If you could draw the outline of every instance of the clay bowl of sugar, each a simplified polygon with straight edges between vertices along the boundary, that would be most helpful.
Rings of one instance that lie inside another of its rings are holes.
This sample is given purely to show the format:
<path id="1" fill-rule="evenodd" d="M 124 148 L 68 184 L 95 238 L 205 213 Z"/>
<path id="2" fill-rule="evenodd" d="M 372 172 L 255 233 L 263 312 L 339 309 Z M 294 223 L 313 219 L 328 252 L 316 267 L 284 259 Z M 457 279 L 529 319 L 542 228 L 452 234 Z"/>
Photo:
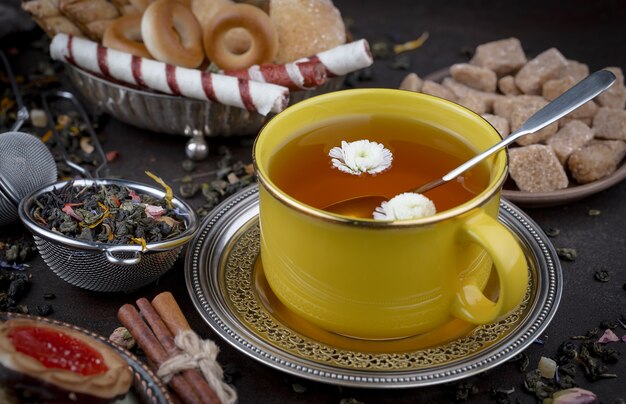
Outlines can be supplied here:
<path id="1" fill-rule="evenodd" d="M 626 155 L 626 91 L 623 72 L 619 67 L 607 67 L 616 77 L 615 83 L 606 91 L 556 122 L 535 134 L 520 139 L 509 147 L 510 176 L 503 188 L 502 196 L 523 207 L 542 207 L 566 204 L 579 200 L 614 186 L 626 178 L 624 159 Z M 504 137 L 518 129 L 530 116 L 590 74 L 588 65 L 567 58 L 553 47 L 531 58 L 526 55 L 519 40 L 509 38 L 479 45 L 469 63 L 460 63 L 435 72 L 422 79 L 411 73 L 401 84 L 401 88 L 431 94 L 457 103 L 481 115 Z"/>

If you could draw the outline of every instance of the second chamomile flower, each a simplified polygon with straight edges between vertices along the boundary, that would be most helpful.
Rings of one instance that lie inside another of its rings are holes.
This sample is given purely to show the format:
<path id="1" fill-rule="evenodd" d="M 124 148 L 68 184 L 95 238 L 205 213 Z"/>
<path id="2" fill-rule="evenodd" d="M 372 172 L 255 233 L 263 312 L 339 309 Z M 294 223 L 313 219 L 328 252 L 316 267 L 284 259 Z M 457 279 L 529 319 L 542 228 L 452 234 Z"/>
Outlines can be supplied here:
<path id="1" fill-rule="evenodd" d="M 400 220 L 417 219 L 422 217 L 431 216 L 436 213 L 436 208 L 433 202 L 428 198 L 421 194 L 408 192 L 397 195 L 386 202 L 382 202 L 381 206 L 377 207 L 373 213 L 373 218 L 377 220 Z"/>

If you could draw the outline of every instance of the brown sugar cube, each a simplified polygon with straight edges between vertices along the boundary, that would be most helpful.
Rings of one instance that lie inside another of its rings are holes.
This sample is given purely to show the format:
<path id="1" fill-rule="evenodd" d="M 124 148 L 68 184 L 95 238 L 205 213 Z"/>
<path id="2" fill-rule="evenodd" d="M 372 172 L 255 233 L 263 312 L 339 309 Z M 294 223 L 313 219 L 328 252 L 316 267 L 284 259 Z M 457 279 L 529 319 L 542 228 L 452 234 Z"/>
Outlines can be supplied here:
<path id="1" fill-rule="evenodd" d="M 417 92 L 421 91 L 423 84 L 423 80 L 415 73 L 409 73 L 402 81 L 398 89 Z"/>
<path id="2" fill-rule="evenodd" d="M 478 46 L 474 55 L 469 63 L 473 65 L 483 67 L 494 71 L 499 77 L 514 73 L 524 65 L 527 61 L 526 57 L 520 42 L 517 38 L 510 38 L 482 44 Z"/>
<path id="3" fill-rule="evenodd" d="M 545 100 L 542 96 L 524 95 L 518 96 L 512 96 L 500 97 L 495 100 L 493 106 L 494 114 L 505 118 L 510 121 L 513 112 L 517 107 L 519 105 L 544 105 Z"/>
<path id="4" fill-rule="evenodd" d="M 561 73 L 561 77 L 569 76 L 573 77 L 576 83 L 580 81 L 589 75 L 589 69 L 587 65 L 573 60 L 567 60 L 564 68 Z"/>
<path id="5" fill-rule="evenodd" d="M 577 82 L 573 76 L 564 76 L 563 77 L 546 81 L 543 85 L 542 90 L 543 97 L 550 101 L 555 99 L 567 90 L 571 88 Z M 576 118 L 589 118 L 594 116 L 598 108 L 597 104 L 592 99 L 567 115 Z"/>
<path id="6" fill-rule="evenodd" d="M 509 163 L 510 175 L 520 190 L 527 192 L 541 192 L 552 191 L 568 187 L 568 177 L 551 147 L 543 145 L 531 145 L 529 146 L 513 148 L 509 149 Z"/>
<path id="7" fill-rule="evenodd" d="M 549 80 L 543 83 L 542 90 L 542 96 L 549 101 L 551 101 L 555 99 L 563 93 L 574 85 L 577 81 L 571 76 L 562 76 L 564 77 Z"/>
<path id="8" fill-rule="evenodd" d="M 624 109 L 626 106 L 626 89 L 624 85 L 624 76 L 621 68 L 617 67 L 608 67 L 604 70 L 608 70 L 615 74 L 616 80 L 611 87 L 610 87 L 596 98 L 598 103 L 600 106 L 620 109 Z"/>
<path id="9" fill-rule="evenodd" d="M 559 77 L 566 64 L 566 60 L 562 54 L 555 48 L 550 48 L 533 59 L 523 66 L 515 76 L 515 82 L 518 88 L 525 94 L 540 94 L 541 92 L 543 83 L 551 79 Z"/>
<path id="10" fill-rule="evenodd" d="M 458 101 L 456 95 L 450 90 L 442 85 L 430 80 L 425 80 L 422 86 L 421 92 L 427 94 L 435 96 L 449 100 L 454 102 Z"/>
<path id="11" fill-rule="evenodd" d="M 592 127 L 593 118 L 592 117 L 586 118 L 574 118 L 570 116 L 572 114 L 570 114 L 558 120 L 559 125 L 559 129 L 564 127 L 570 122 L 575 121 L 579 121 L 588 126 L 588 127 Z"/>
<path id="12" fill-rule="evenodd" d="M 582 148 L 572 153 L 568 161 L 568 167 L 574 179 L 581 184 L 588 183 L 605 177 L 613 173 L 626 154 L 626 145 L 623 141 L 615 140 L 600 141 L 594 140 Z"/>
<path id="13" fill-rule="evenodd" d="M 493 105 L 496 99 L 503 97 L 498 94 L 492 92 L 488 92 L 480 91 L 460 83 L 451 77 L 447 77 L 442 81 L 442 85 L 450 90 L 455 94 L 458 99 L 469 97 L 473 97 L 481 99 L 484 102 L 485 112 L 491 112 L 493 109 Z"/>
<path id="14" fill-rule="evenodd" d="M 600 107 L 593 119 L 593 128 L 597 138 L 613 140 L 626 140 L 626 110 L 615 109 L 604 107 Z"/>
<path id="15" fill-rule="evenodd" d="M 513 76 L 509 75 L 503 77 L 498 80 L 498 89 L 505 95 L 518 95 L 522 93 L 515 84 L 515 80 Z"/>
<path id="16" fill-rule="evenodd" d="M 450 73 L 453 79 L 461 83 L 480 91 L 491 92 L 495 92 L 497 83 L 497 78 L 495 73 L 491 70 L 481 67 L 465 63 L 458 63 L 460 64 L 455 64 L 450 67 Z"/>
<path id="17" fill-rule="evenodd" d="M 465 107 L 478 114 L 482 114 L 486 113 L 489 108 L 485 99 L 478 96 L 470 93 L 465 96 L 458 98 L 457 103 Z"/>
<path id="18" fill-rule="evenodd" d="M 503 138 L 507 137 L 510 133 L 509 121 L 505 118 L 491 114 L 484 114 L 480 115 L 491 124 L 498 132 Z"/>
<path id="19" fill-rule="evenodd" d="M 521 127 L 532 115 L 546 105 L 548 102 L 543 99 L 524 103 L 520 102 L 516 103 L 511 114 L 510 123 L 510 127 L 511 131 L 515 131 Z M 543 142 L 556 133 L 559 126 L 558 122 L 555 122 L 532 134 L 524 135 L 526 136 L 520 138 L 515 142 L 522 146 Z"/>
<path id="20" fill-rule="evenodd" d="M 590 127 L 578 120 L 573 120 L 569 122 L 555 134 L 548 139 L 546 143 L 551 147 L 552 147 L 560 162 L 565 165 L 571 153 L 580 148 L 593 139 L 594 134 Z"/>

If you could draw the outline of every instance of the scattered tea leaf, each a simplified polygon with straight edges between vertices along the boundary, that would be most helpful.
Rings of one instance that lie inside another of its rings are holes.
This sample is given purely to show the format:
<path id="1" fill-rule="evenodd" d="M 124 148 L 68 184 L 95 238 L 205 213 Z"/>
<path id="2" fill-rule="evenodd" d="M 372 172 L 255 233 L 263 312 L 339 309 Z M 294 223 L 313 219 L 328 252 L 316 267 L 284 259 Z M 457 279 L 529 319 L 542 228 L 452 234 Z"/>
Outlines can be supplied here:
<path id="1" fill-rule="evenodd" d="M 509 362 L 513 363 L 517 363 L 518 370 L 521 372 L 525 372 L 529 364 L 529 359 L 527 354 L 525 353 L 521 353 L 514 356 L 514 357 L 509 360 Z"/>
<path id="2" fill-rule="evenodd" d="M 196 167 L 196 166 L 195 162 L 189 159 L 186 159 L 182 161 L 181 165 L 184 171 L 189 172 L 193 171 Z"/>
<path id="3" fill-rule="evenodd" d="M 575 249 L 573 248 L 556 248 L 557 254 L 559 257 L 567 261 L 574 261 L 577 257 L 577 253 Z"/>
<path id="4" fill-rule="evenodd" d="M 591 209 L 587 212 L 589 216 L 599 216 L 601 213 L 601 211 L 597 209 Z"/>
<path id="5" fill-rule="evenodd" d="M 47 300 L 51 300 L 56 298 L 56 295 L 53 293 L 45 293 L 43 296 L 44 299 Z"/>
<path id="6" fill-rule="evenodd" d="M 391 63 L 391 67 L 392 69 L 401 70 L 409 70 L 411 66 L 411 62 L 409 57 L 405 55 L 399 55 L 394 57 Z"/>
<path id="7" fill-rule="evenodd" d="M 600 328 L 603 329 L 608 329 L 615 330 L 618 326 L 618 324 L 619 320 L 615 321 L 608 320 L 604 320 L 600 322 Z"/>
<path id="8" fill-rule="evenodd" d="M 595 271 L 594 278 L 598 281 L 604 283 L 608 282 L 610 279 L 610 275 L 608 271 L 605 270 Z"/>
<path id="9" fill-rule="evenodd" d="M 43 305 L 37 305 L 36 308 L 38 315 L 45 317 L 52 313 L 53 311 L 53 307 L 49 304 L 45 304 Z"/>
<path id="10" fill-rule="evenodd" d="M 297 393 L 305 393 L 307 390 L 307 388 L 301 384 L 299 383 L 293 383 L 292 386 L 293 391 Z"/>
<path id="11" fill-rule="evenodd" d="M 345 398 L 341 399 L 339 404 L 364 404 L 364 403 L 354 398 Z"/>
<path id="12" fill-rule="evenodd" d="M 549 227 L 551 228 L 546 229 L 545 232 L 548 237 L 554 238 L 560 235 L 560 230 L 561 229 Z"/>
<path id="13" fill-rule="evenodd" d="M 469 381 L 463 381 L 456 384 L 455 399 L 457 401 L 467 401 L 470 397 L 479 393 L 479 389 L 476 385 Z"/>
<path id="14" fill-rule="evenodd" d="M 371 43 L 371 49 L 372 55 L 374 59 L 384 59 L 390 56 L 390 51 L 388 42 L 384 41 L 375 41 Z"/>

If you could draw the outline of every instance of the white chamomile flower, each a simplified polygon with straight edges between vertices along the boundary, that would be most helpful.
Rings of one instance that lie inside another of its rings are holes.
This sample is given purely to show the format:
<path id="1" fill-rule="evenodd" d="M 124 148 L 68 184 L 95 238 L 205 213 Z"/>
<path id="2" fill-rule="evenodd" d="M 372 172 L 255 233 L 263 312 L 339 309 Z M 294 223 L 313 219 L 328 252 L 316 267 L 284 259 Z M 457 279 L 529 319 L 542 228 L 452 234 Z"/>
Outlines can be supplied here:
<path id="1" fill-rule="evenodd" d="M 393 159 L 392 153 L 381 144 L 376 142 L 371 142 L 367 140 L 359 140 L 352 142 L 341 141 L 341 147 L 335 147 L 330 150 L 329 155 L 332 159 L 333 166 L 344 172 L 355 175 L 359 175 L 363 173 L 376 174 L 381 172 L 390 167 Z"/>
<path id="2" fill-rule="evenodd" d="M 421 194 L 417 193 L 408 192 L 397 195 L 386 202 L 382 202 L 381 206 L 377 207 L 373 213 L 374 220 L 398 220 L 417 219 L 422 217 L 431 216 L 436 213 L 436 209 L 434 203 L 428 198 Z"/>

